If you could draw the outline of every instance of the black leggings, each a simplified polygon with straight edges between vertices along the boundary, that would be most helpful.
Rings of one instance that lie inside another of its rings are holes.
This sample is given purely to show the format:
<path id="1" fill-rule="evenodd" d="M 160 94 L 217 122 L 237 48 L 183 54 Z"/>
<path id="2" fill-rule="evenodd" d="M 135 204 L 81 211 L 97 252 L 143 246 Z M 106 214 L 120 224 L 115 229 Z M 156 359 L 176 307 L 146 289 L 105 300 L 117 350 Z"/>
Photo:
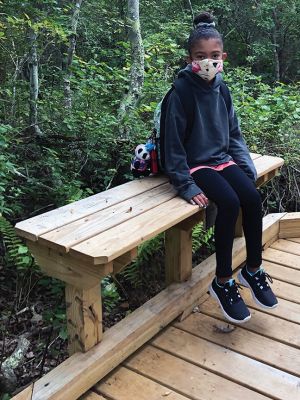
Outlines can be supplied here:
<path id="1" fill-rule="evenodd" d="M 256 189 L 254 184 L 246 174 L 236 164 L 225 168 L 222 172 L 207 168 L 199 169 L 192 174 L 193 178 L 198 186 L 202 189 L 205 195 L 217 205 L 218 210 L 215 223 L 216 269 L 216 277 L 226 277 L 232 275 L 232 251 L 236 220 L 238 216 L 240 206 L 242 210 L 243 226 L 246 241 L 247 259 L 247 266 L 251 268 L 255 268 L 261 265 L 262 257 L 262 207 L 260 195 Z"/>

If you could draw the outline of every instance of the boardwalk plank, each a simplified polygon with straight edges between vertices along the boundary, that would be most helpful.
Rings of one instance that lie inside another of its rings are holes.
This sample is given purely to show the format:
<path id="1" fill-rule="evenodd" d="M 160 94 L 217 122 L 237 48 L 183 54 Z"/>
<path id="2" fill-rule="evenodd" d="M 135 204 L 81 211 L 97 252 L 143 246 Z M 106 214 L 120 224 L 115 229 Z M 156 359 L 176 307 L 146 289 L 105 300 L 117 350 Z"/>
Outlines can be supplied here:
<path id="1" fill-rule="evenodd" d="M 263 266 L 267 273 L 273 278 L 280 280 L 284 282 L 293 284 L 294 285 L 300 286 L 300 270 L 296 270 L 292 268 L 290 268 L 274 263 L 268 261 L 264 261 Z"/>
<path id="2" fill-rule="evenodd" d="M 255 303 L 249 290 L 245 289 L 240 292 L 244 300 L 249 307 L 253 308 L 265 313 L 273 315 L 286 320 L 300 324 L 300 305 L 296 303 L 280 298 L 278 299 L 279 303 L 278 307 L 271 309 L 263 309 Z"/>
<path id="3" fill-rule="evenodd" d="M 151 342 L 154 346 L 175 356 L 197 365 L 230 380 L 259 392 L 267 396 L 277 399 L 288 400 L 300 397 L 300 393 L 299 378 L 293 376 L 268 365 L 226 348 L 222 346 L 208 341 L 185 332 L 174 327 L 170 327 L 155 338 Z"/>
<path id="4" fill-rule="evenodd" d="M 300 256 L 300 247 L 298 243 L 291 241 L 293 240 L 279 239 L 270 246 L 270 247 L 275 249 L 293 254 L 298 255 Z"/>
<path id="5" fill-rule="evenodd" d="M 162 399 L 165 397 L 169 400 L 188 400 L 188 398 L 180 394 L 173 391 L 168 388 L 124 367 L 119 367 L 114 372 L 97 384 L 95 385 L 94 390 L 105 395 L 110 399 L 119 400 L 153 400 Z"/>
<path id="6" fill-rule="evenodd" d="M 245 324 L 241 325 L 242 328 L 250 331 L 255 332 L 270 338 L 295 347 L 300 348 L 300 329 L 299 325 L 279 318 L 254 309 L 250 308 L 252 318 Z M 210 297 L 206 302 L 199 306 L 199 310 L 204 314 L 223 320 L 225 319 L 215 300 Z"/>
<path id="7" fill-rule="evenodd" d="M 268 247 L 263 253 L 263 258 L 264 260 L 279 264 L 296 269 L 300 270 L 300 256 L 293 254 L 288 253 L 275 249 Z"/>
<path id="8" fill-rule="evenodd" d="M 90 391 L 85 394 L 86 395 L 81 396 L 79 400 L 107 400 L 106 398 L 94 392 Z"/>
<path id="9" fill-rule="evenodd" d="M 241 399 L 246 400 L 267 399 L 262 395 L 219 376 L 195 365 L 175 357 L 167 353 L 148 345 L 139 351 L 124 364 L 130 368 L 153 380 L 195 400 L 213 400 L 220 399 L 224 400 Z"/>
<path id="10" fill-rule="evenodd" d="M 212 317 L 200 313 L 196 313 L 191 315 L 184 321 L 173 324 L 175 327 L 217 344 L 222 345 L 226 348 L 230 349 L 289 373 L 300 376 L 300 350 L 282 343 L 276 342 L 275 347 L 273 340 L 253 332 L 248 331 L 237 326 L 228 334 L 224 333 L 221 329 L 228 327 L 228 323 L 223 323 Z M 272 351 L 266 351 L 266 349 L 272 349 Z M 233 324 L 229 326 L 233 329 Z"/>

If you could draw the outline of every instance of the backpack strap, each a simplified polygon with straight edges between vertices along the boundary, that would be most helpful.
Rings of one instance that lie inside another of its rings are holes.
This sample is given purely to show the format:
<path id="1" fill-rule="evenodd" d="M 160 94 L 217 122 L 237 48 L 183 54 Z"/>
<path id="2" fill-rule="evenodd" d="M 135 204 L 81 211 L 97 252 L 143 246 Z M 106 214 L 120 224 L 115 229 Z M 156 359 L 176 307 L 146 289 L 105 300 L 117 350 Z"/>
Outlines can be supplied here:
<path id="1" fill-rule="evenodd" d="M 220 92 L 223 97 L 227 108 L 228 114 L 230 113 L 231 105 L 231 99 L 229 90 L 227 85 L 223 80 L 220 85 Z"/>
<path id="2" fill-rule="evenodd" d="M 185 113 L 187 119 L 187 123 L 186 134 L 190 134 L 193 128 L 194 121 L 195 107 L 195 101 L 193 91 L 189 83 L 185 79 L 181 78 L 177 78 L 174 82 L 173 84 L 176 91 L 179 97 Z"/>

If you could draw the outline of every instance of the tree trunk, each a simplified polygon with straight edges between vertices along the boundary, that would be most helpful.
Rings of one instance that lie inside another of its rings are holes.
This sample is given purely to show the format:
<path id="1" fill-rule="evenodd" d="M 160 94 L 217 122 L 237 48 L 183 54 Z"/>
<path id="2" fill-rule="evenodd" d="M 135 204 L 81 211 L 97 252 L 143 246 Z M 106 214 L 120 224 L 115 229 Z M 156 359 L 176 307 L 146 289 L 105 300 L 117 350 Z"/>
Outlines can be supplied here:
<path id="1" fill-rule="evenodd" d="M 280 82 L 280 68 L 279 51 L 279 47 L 277 39 L 277 36 L 280 28 L 279 23 L 277 16 L 276 9 L 272 9 L 272 15 L 274 23 L 273 34 L 273 44 L 274 64 L 274 73 L 276 82 Z"/>
<path id="2" fill-rule="evenodd" d="M 193 8 L 191 1 L 192 0 L 184 0 L 185 5 L 189 10 L 191 14 L 192 22 L 193 24 L 194 17 L 195 19 Z"/>
<path id="3" fill-rule="evenodd" d="M 76 0 L 76 2 L 72 17 L 71 24 L 71 30 L 72 32 L 69 38 L 69 46 L 67 50 L 67 54 L 64 65 L 65 72 L 64 79 L 64 86 L 65 104 L 65 108 L 69 110 L 72 108 L 72 96 L 70 80 L 72 75 L 70 69 L 73 59 L 75 53 L 77 29 L 80 11 L 81 5 L 83 0 Z"/>
<path id="4" fill-rule="evenodd" d="M 30 51 L 29 52 L 28 63 L 30 82 L 30 97 L 29 104 L 30 108 L 29 113 L 29 124 L 31 129 L 36 136 L 41 136 L 42 134 L 38 124 L 38 111 L 37 102 L 39 91 L 38 61 L 37 52 L 37 34 L 31 27 L 29 33 L 28 39 L 29 38 Z"/>
<path id="5" fill-rule="evenodd" d="M 128 0 L 128 15 L 129 35 L 129 39 L 131 46 L 131 51 L 132 63 L 129 78 L 130 79 L 128 92 L 125 95 L 120 105 L 119 112 L 120 128 L 119 133 L 121 139 L 128 139 L 128 129 L 124 121 L 127 114 L 129 112 L 135 107 L 141 93 L 144 81 L 144 51 L 140 28 L 139 9 L 139 0 Z"/>

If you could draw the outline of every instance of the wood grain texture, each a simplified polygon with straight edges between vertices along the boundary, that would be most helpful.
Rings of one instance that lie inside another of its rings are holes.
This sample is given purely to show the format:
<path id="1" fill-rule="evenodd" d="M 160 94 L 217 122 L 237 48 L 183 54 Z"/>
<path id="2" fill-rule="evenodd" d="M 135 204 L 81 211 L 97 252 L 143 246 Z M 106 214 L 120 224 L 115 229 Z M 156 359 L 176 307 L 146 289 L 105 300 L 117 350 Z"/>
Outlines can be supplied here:
<path id="1" fill-rule="evenodd" d="M 150 343 L 161 350 L 215 373 L 227 379 L 252 389 L 272 398 L 278 397 L 283 400 L 288 400 L 300 396 L 299 378 L 275 368 L 257 360 L 234 351 L 216 343 L 212 343 L 202 338 L 194 336 L 189 333 L 173 327 L 169 327 L 156 337 Z"/>
<path id="2" fill-rule="evenodd" d="M 192 273 L 192 229 L 188 230 L 184 230 L 173 227 L 165 232 L 165 261 L 166 281 L 167 285 L 173 282 L 182 282 L 185 280 L 189 279 Z"/>
<path id="3" fill-rule="evenodd" d="M 210 316 L 200 313 L 190 314 L 188 318 L 181 322 L 174 322 L 173 326 L 214 343 L 221 345 L 225 348 L 230 349 L 249 357 L 300 377 L 300 350 L 283 343 L 275 342 L 271 339 L 263 336 L 255 332 L 251 332 L 236 325 L 230 333 L 223 333 L 222 328 L 228 328 L 228 322 L 223 322 Z M 272 351 L 266 351 L 266 349 L 272 349 Z"/>
<path id="4" fill-rule="evenodd" d="M 132 357 L 125 361 L 125 365 L 135 371 L 140 373 L 148 378 L 152 379 L 161 384 L 167 386 L 171 389 L 179 392 L 193 399 L 200 400 L 208 400 L 219 399 L 226 400 L 241 399 L 246 400 L 263 399 L 265 396 L 237 384 L 198 366 L 169 354 L 161 350 L 148 345 L 141 349 Z"/>
<path id="5" fill-rule="evenodd" d="M 169 389 L 169 388 L 128 369 L 124 367 L 119 367 L 111 374 L 95 385 L 94 390 L 113 399 L 122 400 L 156 400 L 165 398 L 168 400 L 188 400 L 188 398 Z"/>
<path id="6" fill-rule="evenodd" d="M 127 221 L 131 220 L 140 215 L 162 204 L 175 197 L 176 193 L 169 183 L 167 183 L 149 190 L 125 201 L 121 202 L 73 222 L 39 236 L 39 241 L 42 245 L 54 248 L 59 251 L 68 252 L 69 248 L 88 239 L 100 234 Z"/>
<path id="7" fill-rule="evenodd" d="M 258 333 L 264 336 L 288 345 L 290 345 L 296 348 L 300 348 L 300 328 L 298 324 L 287 321 L 255 309 L 250 306 L 250 309 L 252 317 L 247 323 L 242 326 L 243 329 Z M 216 301 L 210 297 L 203 305 L 199 306 L 200 310 L 203 314 L 223 320 L 224 320 L 223 315 L 219 308 L 216 307 Z"/>
<path id="8" fill-rule="evenodd" d="M 272 248 L 268 247 L 263 253 L 263 260 L 269 261 L 278 264 L 288 267 L 300 270 L 300 256 L 282 251 Z"/>
<path id="9" fill-rule="evenodd" d="M 156 177 L 150 177 L 138 180 L 135 180 L 108 190 L 78 201 L 40 215 L 34 217 L 18 223 L 16 226 L 16 230 L 19 235 L 35 242 L 39 236 L 54 229 L 64 226 L 64 225 L 109 207 L 113 205 L 147 191 L 150 189 L 168 182 L 167 178 L 163 176 L 158 176 Z"/>
<path id="10" fill-rule="evenodd" d="M 28 246 L 41 270 L 47 275 L 63 281 L 77 287 L 87 289 L 95 287 L 100 281 L 104 277 L 113 271 L 113 266 L 112 262 L 104 265 L 98 265 L 96 266 L 73 258 L 68 254 L 59 253 L 54 250 L 40 246 L 32 242 L 28 242 Z"/>
<path id="11" fill-rule="evenodd" d="M 289 213 L 284 217 L 280 223 L 280 232 L 279 236 L 280 238 L 299 237 L 300 235 L 300 212 L 296 212 L 292 213 Z"/>
<path id="12" fill-rule="evenodd" d="M 92 391 L 90 391 L 85 394 L 86 395 L 81 396 L 79 400 L 107 400 L 106 398 L 101 395 L 98 394 Z"/>
<path id="13" fill-rule="evenodd" d="M 198 212 L 198 208 L 177 197 L 169 201 L 156 207 L 145 214 L 142 214 L 113 228 L 75 246 L 70 248 L 70 254 L 81 259 L 89 261 L 93 260 L 95 264 L 102 264 L 110 261 L 116 258 L 147 240 L 166 230 L 194 214 Z"/>
<path id="14" fill-rule="evenodd" d="M 102 306 L 101 299 L 100 284 L 91 289 L 80 289 L 67 284 L 65 289 L 66 295 L 67 329 L 68 327 L 69 345 L 69 354 L 71 355 L 79 351 L 86 352 L 102 340 Z"/>
<path id="15" fill-rule="evenodd" d="M 279 239 L 270 246 L 272 248 L 289 253 L 300 256 L 300 244 L 293 241 L 284 239 Z"/>

